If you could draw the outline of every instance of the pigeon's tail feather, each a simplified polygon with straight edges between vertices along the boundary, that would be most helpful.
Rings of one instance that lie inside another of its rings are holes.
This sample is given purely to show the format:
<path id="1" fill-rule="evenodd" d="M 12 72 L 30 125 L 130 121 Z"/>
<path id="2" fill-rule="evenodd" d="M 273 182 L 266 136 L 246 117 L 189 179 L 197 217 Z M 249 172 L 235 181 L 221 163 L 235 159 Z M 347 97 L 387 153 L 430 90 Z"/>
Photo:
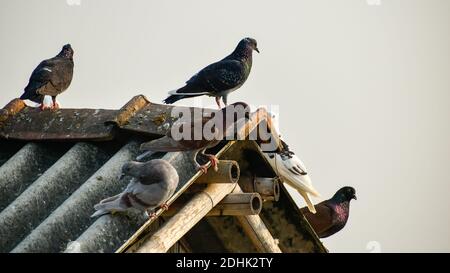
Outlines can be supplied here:
<path id="1" fill-rule="evenodd" d="M 166 98 L 163 102 L 167 104 L 171 104 L 177 101 L 182 99 L 195 97 L 207 94 L 209 93 L 200 90 L 196 90 L 199 88 L 196 88 L 190 85 L 187 85 L 183 87 L 176 90 L 173 90 L 168 92 L 170 96 Z"/>
<path id="2" fill-rule="evenodd" d="M 308 194 L 308 193 L 302 191 L 298 191 L 299 193 L 304 199 L 307 205 L 309 211 L 314 214 L 316 213 L 316 210 L 313 203 L 312 202 Z"/>
<path id="3" fill-rule="evenodd" d="M 303 191 L 308 193 L 315 197 L 320 197 L 321 195 L 320 194 L 312 185 L 309 175 L 297 176 L 292 177 L 293 176 L 287 176 L 291 179 L 286 179 L 289 181 L 285 181 L 294 188 L 299 191 Z"/>
<path id="4" fill-rule="evenodd" d="M 38 103 L 42 103 L 44 96 L 41 95 L 36 93 L 37 92 L 33 89 L 28 87 L 26 87 L 23 94 L 22 94 L 20 98 L 21 100 L 25 100 L 27 99 L 34 102 Z"/>
<path id="5" fill-rule="evenodd" d="M 136 160 L 140 161 L 141 160 L 147 157 L 152 155 L 154 152 L 152 151 L 147 151 L 145 152 L 140 155 L 136 157 Z"/>
<path id="6" fill-rule="evenodd" d="M 162 101 L 166 104 L 172 104 L 179 100 L 186 98 L 188 97 L 184 95 L 171 95 L 164 100 Z"/>
<path id="7" fill-rule="evenodd" d="M 95 213 L 91 215 L 92 218 L 113 212 L 120 211 L 124 211 L 128 209 L 128 206 L 123 202 L 122 201 L 122 195 L 121 194 L 114 196 L 103 200 L 99 203 L 93 206 L 96 211 Z"/>
<path id="8" fill-rule="evenodd" d="M 94 212 L 91 216 L 91 218 L 95 218 L 100 216 L 105 215 L 110 213 L 111 212 L 106 210 L 100 209 L 102 210 L 96 210 L 95 213 Z"/>

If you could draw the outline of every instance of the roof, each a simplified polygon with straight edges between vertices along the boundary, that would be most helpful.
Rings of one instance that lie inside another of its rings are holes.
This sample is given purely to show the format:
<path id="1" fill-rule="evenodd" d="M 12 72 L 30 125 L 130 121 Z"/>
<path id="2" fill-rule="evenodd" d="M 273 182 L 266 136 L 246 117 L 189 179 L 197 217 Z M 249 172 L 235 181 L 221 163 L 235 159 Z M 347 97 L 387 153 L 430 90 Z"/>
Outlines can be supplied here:
<path id="1" fill-rule="evenodd" d="M 137 241 L 152 234 L 152 230 L 158 229 L 163 218 L 151 222 L 142 213 L 123 217 L 108 215 L 94 219 L 89 217 L 93 212 L 93 205 L 104 198 L 121 192 L 129 182 L 118 179 L 122 164 L 137 157 L 141 143 L 164 135 L 174 120 L 170 115 L 173 106 L 150 103 L 144 96 L 140 95 L 133 98 L 119 110 L 87 109 L 62 109 L 52 112 L 28 107 L 20 100 L 14 99 L 0 111 L 0 189 L 2 193 L 0 200 L 0 252 L 103 252 L 130 251 Z M 279 240 L 279 246 L 283 252 L 326 252 L 325 248 L 300 212 L 296 205 L 282 184 L 279 202 L 265 202 L 260 216 L 272 235 Z M 256 248 L 245 234 L 234 216 L 212 216 L 203 218 L 174 247 L 174 251 L 205 252 L 255 252 Z M 264 176 L 276 176 L 270 166 L 261 155 L 261 150 L 254 140 L 223 142 L 212 150 L 221 159 L 237 160 L 242 171 Z M 178 153 L 154 154 L 168 161 L 178 170 L 180 178 L 179 186 L 170 203 L 186 194 L 193 183 L 201 175 L 190 162 L 188 153 Z"/>

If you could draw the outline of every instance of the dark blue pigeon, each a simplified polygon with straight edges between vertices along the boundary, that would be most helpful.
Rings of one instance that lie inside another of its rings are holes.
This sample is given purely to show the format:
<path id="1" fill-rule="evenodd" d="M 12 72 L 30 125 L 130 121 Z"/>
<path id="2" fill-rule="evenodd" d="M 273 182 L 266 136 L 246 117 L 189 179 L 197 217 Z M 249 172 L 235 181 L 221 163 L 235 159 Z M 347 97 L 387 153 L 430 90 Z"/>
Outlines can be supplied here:
<path id="1" fill-rule="evenodd" d="M 239 43 L 234 51 L 229 55 L 223 59 L 207 66 L 192 77 L 187 81 L 185 86 L 176 90 L 169 92 L 170 96 L 165 99 L 163 103 L 170 104 L 185 98 L 190 98 L 205 95 L 216 97 L 216 102 L 219 108 L 221 108 L 220 99 L 222 98 L 224 104 L 227 105 L 227 97 L 229 93 L 241 87 L 247 79 L 250 73 L 252 65 L 252 55 L 253 49 L 259 53 L 256 40 L 251 38 L 244 38 Z"/>
<path id="2" fill-rule="evenodd" d="M 41 109 L 46 108 L 43 101 L 45 95 L 51 96 L 53 101 L 51 108 L 60 108 L 56 100 L 56 96 L 66 90 L 70 85 L 73 75 L 73 70 L 74 66 L 73 57 L 74 52 L 70 44 L 65 44 L 59 54 L 52 58 L 42 61 L 35 69 L 32 73 L 27 86 L 25 87 L 24 92 L 20 99 L 24 100 L 27 99 L 41 104 Z"/>

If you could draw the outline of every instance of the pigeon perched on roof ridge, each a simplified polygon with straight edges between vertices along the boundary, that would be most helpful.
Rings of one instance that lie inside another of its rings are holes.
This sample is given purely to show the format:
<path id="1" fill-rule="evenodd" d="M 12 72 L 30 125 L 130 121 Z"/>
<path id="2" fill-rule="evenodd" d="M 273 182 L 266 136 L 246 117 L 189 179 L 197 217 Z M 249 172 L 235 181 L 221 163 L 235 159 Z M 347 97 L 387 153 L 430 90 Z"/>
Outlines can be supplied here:
<path id="1" fill-rule="evenodd" d="M 200 165 L 196 159 L 197 154 L 207 157 L 211 163 L 212 167 L 217 171 L 217 166 L 218 160 L 213 154 L 205 154 L 205 150 L 213 147 L 220 143 L 229 133 L 229 131 L 236 122 L 235 118 L 249 118 L 250 107 L 245 103 L 241 102 L 237 102 L 214 112 L 215 113 L 212 118 L 202 116 L 201 119 L 189 121 L 178 121 L 173 124 L 172 128 L 184 129 L 183 126 L 189 127 L 190 131 L 189 139 L 177 139 L 181 136 L 172 136 L 172 129 L 168 130 L 165 136 L 148 142 L 141 145 L 141 150 L 146 152 L 137 157 L 137 160 L 141 160 L 146 157 L 155 152 L 168 152 L 193 151 L 193 160 L 198 170 L 206 173 L 207 169 L 206 165 Z M 204 130 L 206 123 L 210 124 L 215 123 L 222 126 L 213 126 L 211 129 L 215 132 L 211 132 L 215 136 L 204 136 Z M 201 139 L 196 139 L 195 136 L 201 136 Z M 233 119 L 231 119 L 230 119 L 228 115 L 233 115 Z M 223 119 L 217 121 L 212 119 Z"/>
<path id="2" fill-rule="evenodd" d="M 128 162 L 123 165 L 121 178 L 124 176 L 131 176 L 132 179 L 125 190 L 120 194 L 104 199 L 94 206 L 96 212 L 90 217 L 95 217 L 110 213 L 126 211 L 130 209 L 135 209 L 140 211 L 144 211 L 150 216 L 154 217 L 154 210 L 160 207 L 167 210 L 167 200 L 174 194 L 179 182 L 179 177 L 175 168 L 167 161 L 160 159 L 154 159 L 144 163 L 132 161 Z"/>
<path id="3" fill-rule="evenodd" d="M 245 38 L 240 41 L 235 49 L 230 55 L 219 61 L 211 64 L 201 70 L 189 79 L 186 83 L 184 87 L 169 92 L 170 96 L 165 99 L 163 103 L 171 104 L 181 99 L 195 97 L 203 95 L 214 96 L 219 109 L 221 108 L 220 99 L 222 98 L 224 104 L 228 106 L 227 101 L 228 94 L 242 86 L 249 76 L 252 66 L 252 55 L 253 49 L 259 53 L 256 40 L 252 38 Z"/>
<path id="4" fill-rule="evenodd" d="M 56 100 L 56 96 L 65 91 L 69 86 L 73 77 L 73 70 L 74 66 L 73 57 L 74 52 L 70 44 L 66 44 L 58 54 L 54 57 L 43 61 L 35 68 L 30 77 L 28 85 L 24 88 L 24 92 L 20 98 L 23 100 L 27 99 L 41 104 L 41 109 L 47 108 L 43 101 L 45 95 L 51 96 L 53 101 L 51 108 L 59 108 L 59 105 Z"/>
<path id="5" fill-rule="evenodd" d="M 347 222 L 349 217 L 350 203 L 351 199 L 357 199 L 355 189 L 349 186 L 347 186 L 340 189 L 334 194 L 332 198 L 315 205 L 317 213 L 313 214 L 309 211 L 307 207 L 300 209 L 302 213 L 320 238 L 325 238 L 334 234 L 343 229 Z"/>

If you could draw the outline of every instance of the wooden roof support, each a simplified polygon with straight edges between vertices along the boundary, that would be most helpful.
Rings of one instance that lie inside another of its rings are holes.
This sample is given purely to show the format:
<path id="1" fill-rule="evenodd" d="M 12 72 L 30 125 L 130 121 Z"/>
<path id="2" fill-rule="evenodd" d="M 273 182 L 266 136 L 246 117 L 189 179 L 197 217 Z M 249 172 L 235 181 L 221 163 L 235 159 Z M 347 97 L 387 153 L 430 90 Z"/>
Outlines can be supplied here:
<path id="1" fill-rule="evenodd" d="M 239 178 L 240 172 L 238 165 L 235 161 L 222 161 L 219 168 L 219 172 L 215 172 L 211 168 L 208 173 L 203 176 L 205 181 L 219 181 L 222 183 L 210 183 L 201 191 L 195 194 L 180 210 L 177 214 L 176 214 L 147 240 L 144 240 L 142 244 L 137 248 L 136 252 L 153 253 L 162 253 L 166 252 L 179 240 L 216 205 L 226 196 L 230 193 L 238 186 L 237 182 Z"/>
<path id="2" fill-rule="evenodd" d="M 247 215 L 245 216 L 236 216 L 244 231 L 250 239 L 255 246 L 258 251 L 262 253 L 281 253 L 281 249 L 279 248 L 278 243 L 272 236 L 270 232 L 262 220 L 259 215 Z M 234 192 L 243 192 L 239 186 L 235 188 Z"/>
<path id="3" fill-rule="evenodd" d="M 259 252 L 266 253 L 281 253 L 281 249 L 280 249 L 276 240 L 274 239 L 264 223 L 263 222 L 259 215 L 248 215 L 246 216 L 236 216 L 244 231 L 250 239 L 255 246 Z"/>

